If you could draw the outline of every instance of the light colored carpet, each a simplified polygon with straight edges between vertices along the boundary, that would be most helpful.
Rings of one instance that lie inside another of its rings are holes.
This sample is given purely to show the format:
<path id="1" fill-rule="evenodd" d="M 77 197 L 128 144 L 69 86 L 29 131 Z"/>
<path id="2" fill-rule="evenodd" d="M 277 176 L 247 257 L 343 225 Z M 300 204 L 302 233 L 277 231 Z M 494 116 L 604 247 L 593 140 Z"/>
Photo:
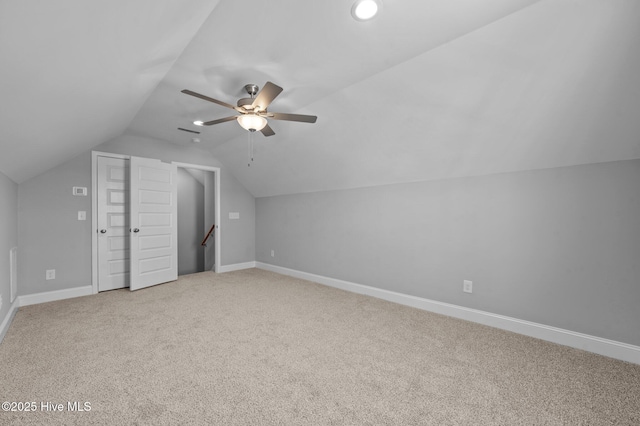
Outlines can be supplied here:
<path id="1" fill-rule="evenodd" d="M 210 272 L 181 277 L 179 281 L 135 292 L 119 290 L 86 297 L 20 308 L 0 348 L 0 397 L 4 401 L 37 402 L 37 412 L 0 412 L 0 424 L 138 424 L 303 425 L 307 424 L 470 425 L 640 425 L 640 366 L 634 365 L 531 338 L 256 269 L 216 275 Z M 90 402 L 90 412 L 67 412 L 67 401 Z M 41 402 L 63 403 L 65 412 L 40 411 Z"/>

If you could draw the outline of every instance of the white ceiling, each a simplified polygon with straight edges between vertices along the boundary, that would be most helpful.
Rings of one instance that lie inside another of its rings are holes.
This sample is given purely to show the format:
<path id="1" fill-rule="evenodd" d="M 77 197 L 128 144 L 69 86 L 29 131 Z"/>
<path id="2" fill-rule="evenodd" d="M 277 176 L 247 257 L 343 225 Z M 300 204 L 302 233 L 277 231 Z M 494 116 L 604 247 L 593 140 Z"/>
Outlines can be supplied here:
<path id="1" fill-rule="evenodd" d="M 294 0 L 265 0 L 175 1 L 0 1 L 0 170 L 19 183 L 81 152 L 124 133 L 166 140 L 189 149 L 193 135 L 176 130 L 178 126 L 202 131 L 200 148 L 208 149 L 256 196 L 262 196 L 486 174 L 635 158 L 640 158 L 640 4 L 637 0 L 384 0 L 383 12 L 371 22 L 356 22 L 350 15 L 352 0 L 309 2 Z M 247 168 L 248 134 L 233 121 L 205 128 L 192 126 L 193 119 L 209 120 L 234 115 L 232 110 L 179 93 L 185 88 L 234 104 L 248 82 L 262 86 L 268 80 L 285 88 L 269 110 L 318 115 L 317 124 L 270 121 L 276 135 L 268 138 L 254 133 L 255 161 Z"/>
<path id="2" fill-rule="evenodd" d="M 218 1 L 204 0 L 109 0 L 97 1 L 75 0 L 0 0 L 0 171 L 19 183 L 71 158 L 101 143 L 121 135 L 216 5 Z"/>

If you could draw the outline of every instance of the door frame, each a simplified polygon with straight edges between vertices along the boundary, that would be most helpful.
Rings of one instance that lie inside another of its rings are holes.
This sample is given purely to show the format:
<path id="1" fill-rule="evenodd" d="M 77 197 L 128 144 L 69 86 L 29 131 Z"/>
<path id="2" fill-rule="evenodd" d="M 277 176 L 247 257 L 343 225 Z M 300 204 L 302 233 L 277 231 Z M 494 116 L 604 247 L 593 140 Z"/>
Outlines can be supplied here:
<path id="1" fill-rule="evenodd" d="M 130 159 L 131 155 L 126 155 L 96 151 L 91 151 L 91 187 L 92 209 L 91 215 L 92 225 L 92 253 L 91 257 L 92 269 L 92 294 L 98 294 L 98 239 L 97 234 L 98 214 L 97 209 L 98 201 L 97 196 L 98 174 L 98 156 L 125 159 Z M 215 220 L 216 226 L 214 234 L 214 240 L 215 248 L 214 259 L 215 263 L 214 272 L 220 272 L 221 250 L 221 242 L 219 225 L 220 223 L 220 168 L 187 163 L 175 162 L 170 163 L 175 164 L 177 167 L 190 168 L 214 172 L 215 202 Z"/>
<path id="2" fill-rule="evenodd" d="M 220 269 L 221 256 L 220 249 L 221 244 L 220 229 L 220 171 L 219 167 L 206 166 L 180 162 L 172 161 L 172 164 L 176 165 L 179 168 L 187 168 L 200 170 L 214 173 L 214 219 L 215 227 L 213 235 L 214 239 L 214 273 L 219 273 Z"/>

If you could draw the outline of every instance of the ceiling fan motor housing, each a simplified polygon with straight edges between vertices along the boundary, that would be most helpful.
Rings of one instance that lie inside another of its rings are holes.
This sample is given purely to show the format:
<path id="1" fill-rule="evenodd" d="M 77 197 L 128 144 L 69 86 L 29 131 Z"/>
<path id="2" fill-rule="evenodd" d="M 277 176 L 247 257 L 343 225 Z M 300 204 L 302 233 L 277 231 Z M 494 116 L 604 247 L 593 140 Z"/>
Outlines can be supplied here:
<path id="1" fill-rule="evenodd" d="M 239 107 L 243 107 L 248 110 L 250 110 L 254 108 L 252 106 L 254 99 L 250 98 L 242 98 L 237 101 L 237 106 Z"/>

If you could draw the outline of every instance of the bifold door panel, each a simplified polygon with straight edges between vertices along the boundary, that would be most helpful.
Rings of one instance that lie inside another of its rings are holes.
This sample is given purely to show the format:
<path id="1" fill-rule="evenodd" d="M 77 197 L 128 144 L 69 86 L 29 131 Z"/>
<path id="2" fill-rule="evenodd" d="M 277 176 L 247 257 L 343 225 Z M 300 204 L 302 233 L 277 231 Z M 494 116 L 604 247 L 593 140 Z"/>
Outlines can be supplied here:
<path id="1" fill-rule="evenodd" d="M 98 157 L 97 206 L 98 214 L 97 218 L 98 248 L 98 291 L 104 291 L 127 287 L 129 286 L 130 239 L 129 232 L 129 160 L 121 158 Z"/>
<path id="2" fill-rule="evenodd" d="M 130 238 L 131 256 L 130 289 L 135 290 L 177 279 L 177 166 L 156 160 L 136 157 L 130 157 Z"/>
<path id="3" fill-rule="evenodd" d="M 105 291 L 127 287 L 133 290 L 177 280 L 177 167 L 159 160 L 136 157 L 124 158 L 97 156 L 97 184 L 96 188 L 97 214 L 97 259 L 98 291 Z"/>

